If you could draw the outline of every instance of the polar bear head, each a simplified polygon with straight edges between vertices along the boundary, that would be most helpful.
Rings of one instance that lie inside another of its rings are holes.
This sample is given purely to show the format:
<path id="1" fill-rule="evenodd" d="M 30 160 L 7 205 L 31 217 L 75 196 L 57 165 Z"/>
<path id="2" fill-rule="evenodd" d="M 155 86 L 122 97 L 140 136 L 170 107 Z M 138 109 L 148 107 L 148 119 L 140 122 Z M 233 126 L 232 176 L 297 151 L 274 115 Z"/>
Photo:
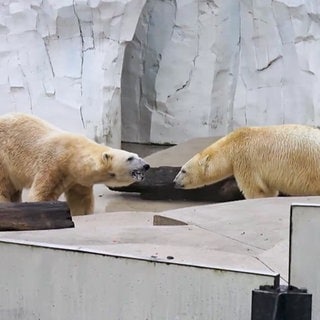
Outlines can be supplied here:
<path id="1" fill-rule="evenodd" d="M 215 183 L 224 179 L 232 175 L 233 173 L 233 164 L 228 149 L 223 146 L 224 141 L 222 139 L 198 153 L 182 166 L 181 169 L 174 180 L 175 188 L 192 189 L 201 187 Z"/>
<path id="2" fill-rule="evenodd" d="M 102 156 L 104 164 L 106 169 L 105 174 L 104 184 L 109 187 L 118 187 L 130 185 L 134 182 L 143 180 L 145 173 L 150 167 L 145 161 L 136 154 L 128 152 L 124 150 L 109 148 L 107 151 L 103 152 Z"/>
<path id="3" fill-rule="evenodd" d="M 206 184 L 206 174 L 208 166 L 208 162 L 209 158 L 207 155 L 203 157 L 199 154 L 197 154 L 183 165 L 174 180 L 175 187 L 182 189 L 191 189 L 201 187 Z"/>

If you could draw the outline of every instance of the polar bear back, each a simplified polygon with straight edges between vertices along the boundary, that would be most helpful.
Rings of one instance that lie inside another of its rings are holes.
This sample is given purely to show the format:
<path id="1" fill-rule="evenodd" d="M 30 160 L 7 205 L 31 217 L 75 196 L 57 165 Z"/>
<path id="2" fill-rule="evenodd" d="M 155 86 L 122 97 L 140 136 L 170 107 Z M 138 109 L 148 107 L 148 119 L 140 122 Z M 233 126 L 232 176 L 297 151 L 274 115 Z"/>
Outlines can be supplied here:
<path id="1" fill-rule="evenodd" d="M 208 185 L 234 175 L 240 189 L 246 198 L 251 198 L 277 196 L 279 192 L 289 195 L 320 195 L 320 129 L 302 125 L 277 125 L 261 127 L 246 127 L 235 130 L 198 153 L 184 164 L 174 180 L 175 186 L 179 188 L 190 189 Z"/>
<path id="2" fill-rule="evenodd" d="M 14 184 L 16 188 L 21 189 L 24 187 L 30 187 L 34 177 L 39 171 L 54 167 L 59 162 L 62 164 L 73 152 L 75 148 L 80 149 L 77 152 L 79 159 L 81 150 L 81 144 L 85 144 L 87 150 L 89 146 L 93 148 L 102 148 L 90 140 L 83 136 L 71 134 L 57 128 L 37 117 L 19 113 L 13 113 L 0 116 L 0 162 L 2 167 L 4 167 Z"/>
<path id="3" fill-rule="evenodd" d="M 232 161 L 234 174 L 240 187 L 253 179 L 254 183 L 260 185 L 262 189 L 276 190 L 291 195 L 320 195 L 320 129 L 302 125 L 281 125 L 279 126 L 254 127 L 238 129 L 232 135 L 233 144 Z"/>

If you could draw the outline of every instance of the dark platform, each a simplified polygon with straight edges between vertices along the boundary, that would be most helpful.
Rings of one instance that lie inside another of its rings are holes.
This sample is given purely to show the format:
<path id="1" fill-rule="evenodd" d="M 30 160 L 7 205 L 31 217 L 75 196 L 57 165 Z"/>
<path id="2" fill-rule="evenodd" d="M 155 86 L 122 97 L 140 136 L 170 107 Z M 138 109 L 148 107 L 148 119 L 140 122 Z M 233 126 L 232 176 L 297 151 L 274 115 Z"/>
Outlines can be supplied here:
<path id="1" fill-rule="evenodd" d="M 154 167 L 149 169 L 146 173 L 145 179 L 143 181 L 134 183 L 129 186 L 125 187 L 109 188 L 114 191 L 129 192 L 140 193 L 141 199 L 154 200 L 186 200 L 208 202 L 222 202 L 245 199 L 244 198 L 237 185 L 235 179 L 231 177 L 217 183 L 200 188 L 191 190 L 175 189 L 173 182 L 174 178 L 180 170 L 180 167 L 160 166 L 162 167 Z"/>

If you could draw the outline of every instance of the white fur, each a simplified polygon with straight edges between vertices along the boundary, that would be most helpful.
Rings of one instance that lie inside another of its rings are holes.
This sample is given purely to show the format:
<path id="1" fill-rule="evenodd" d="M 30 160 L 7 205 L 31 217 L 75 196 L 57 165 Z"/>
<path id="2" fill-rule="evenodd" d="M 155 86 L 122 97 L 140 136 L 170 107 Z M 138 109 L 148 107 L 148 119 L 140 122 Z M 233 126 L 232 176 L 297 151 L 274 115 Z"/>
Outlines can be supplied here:
<path id="1" fill-rule="evenodd" d="M 176 186 L 187 189 L 195 188 L 214 183 L 230 176 L 234 175 L 240 189 L 246 198 L 251 198 L 275 196 L 280 192 L 289 195 L 320 195 L 320 129 L 302 125 L 279 125 L 277 126 L 255 127 L 240 128 L 229 134 L 193 157 L 183 166 L 175 179 Z"/>

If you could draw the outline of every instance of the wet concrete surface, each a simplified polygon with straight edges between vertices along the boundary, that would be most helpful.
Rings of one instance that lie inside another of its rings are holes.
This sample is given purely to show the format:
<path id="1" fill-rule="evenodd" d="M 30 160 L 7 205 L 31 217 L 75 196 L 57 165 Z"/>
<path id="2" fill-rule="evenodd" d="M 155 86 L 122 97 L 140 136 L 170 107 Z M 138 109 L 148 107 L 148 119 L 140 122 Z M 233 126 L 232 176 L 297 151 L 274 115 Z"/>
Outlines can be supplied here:
<path id="1" fill-rule="evenodd" d="M 162 201 L 146 200 L 142 200 L 138 194 L 130 193 L 117 192 L 109 190 L 105 185 L 97 185 L 94 187 L 95 197 L 95 213 L 126 211 L 146 211 L 159 212 L 172 209 L 187 207 L 198 205 L 208 204 L 208 202 L 178 201 L 174 201 L 166 200 Z M 195 154 L 210 144 L 218 138 L 196 138 L 185 142 L 175 146 L 151 145 L 144 145 L 125 143 L 122 144 L 122 148 L 127 151 L 134 152 L 145 159 L 152 167 L 167 166 L 181 166 L 190 158 Z"/>

